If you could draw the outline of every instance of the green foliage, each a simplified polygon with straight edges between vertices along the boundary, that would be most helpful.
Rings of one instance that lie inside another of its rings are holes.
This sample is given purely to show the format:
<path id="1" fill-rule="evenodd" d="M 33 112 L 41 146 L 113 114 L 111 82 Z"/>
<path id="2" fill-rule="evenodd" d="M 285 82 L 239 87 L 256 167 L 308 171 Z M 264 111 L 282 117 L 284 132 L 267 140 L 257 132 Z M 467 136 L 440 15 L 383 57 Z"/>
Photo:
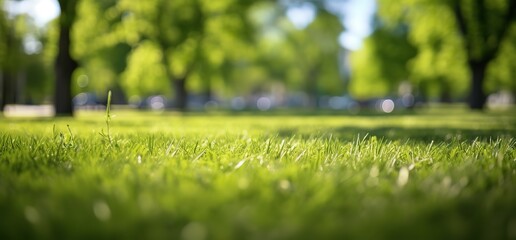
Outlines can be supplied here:
<path id="1" fill-rule="evenodd" d="M 127 92 L 129 96 L 135 95 L 166 94 L 170 93 L 169 83 L 166 79 L 165 69 L 161 61 L 163 57 L 161 52 L 156 44 L 149 41 L 141 43 L 138 47 L 133 50 L 129 56 L 127 69 L 124 72 L 121 77 L 121 84 Z"/>
<path id="2" fill-rule="evenodd" d="M 255 35 L 253 30 L 262 26 L 251 24 L 252 15 L 259 1 L 236 1 L 232 0 L 218 1 L 177 1 L 171 2 L 154 0 L 145 2 L 123 1 L 109 1 L 105 2 L 83 1 L 79 6 L 79 17 L 74 33 L 76 43 L 74 52 L 81 58 L 84 73 L 101 87 L 91 86 L 99 92 L 110 85 L 97 83 L 118 81 L 116 77 L 118 72 L 122 72 L 120 83 L 128 95 L 171 94 L 170 87 L 176 79 L 188 78 L 187 88 L 194 92 L 243 93 L 269 80 L 286 82 L 289 89 L 294 90 L 305 89 L 305 77 L 308 71 L 318 71 L 317 77 L 320 91 L 330 94 L 339 94 L 343 90 L 336 61 L 338 51 L 337 36 L 343 30 L 338 18 L 322 10 L 317 19 L 306 30 L 294 30 L 291 23 L 285 24 L 287 17 L 283 16 L 281 29 L 293 38 L 283 40 L 281 46 L 276 45 L 273 49 L 282 49 L 288 55 L 286 59 L 274 56 L 278 52 L 265 49 L 267 57 L 262 59 L 265 64 L 259 67 L 251 67 L 262 49 L 256 49 L 252 42 Z M 107 50 L 119 44 L 131 46 L 132 52 L 117 54 Z M 127 66 L 116 64 L 125 67 L 113 72 L 109 63 L 126 59 Z M 268 72 L 268 76 L 254 74 L 255 70 L 262 68 L 257 72 Z M 277 6 L 265 3 L 261 5 Z"/>
<path id="3" fill-rule="evenodd" d="M 185 75 L 196 58 L 196 52 L 199 47 L 205 18 L 201 9 L 200 1 L 176 1 L 172 2 L 164 1 L 147 1 L 143 2 L 125 1 L 120 1 L 118 5 L 121 12 L 128 12 L 128 16 L 122 23 L 124 27 L 129 28 L 137 33 L 141 39 L 148 41 L 152 41 L 161 53 L 163 60 L 163 64 L 167 72 L 171 72 L 169 77 L 179 77 Z M 177 14 L 167 14 L 174 11 Z"/>
<path id="4" fill-rule="evenodd" d="M 118 26 L 123 17 L 116 12 L 116 6 L 118 1 L 97 1 L 85 0 L 78 3 L 77 10 L 77 20 L 74 25 L 73 34 L 74 45 L 73 46 L 73 53 L 80 60 L 82 69 L 76 76 L 75 80 L 80 81 L 79 76 L 84 75 L 89 79 L 87 86 L 77 86 L 82 84 L 76 84 L 76 92 L 92 91 L 101 96 L 109 89 L 113 89 L 120 85 L 122 81 L 120 75 L 126 68 L 131 47 L 126 40 L 136 33 L 132 33 Z"/>
<path id="5" fill-rule="evenodd" d="M 59 28 L 57 19 L 51 21 L 45 26 L 43 30 L 44 34 L 43 48 L 42 55 L 43 61 L 47 67 L 53 68 L 53 65 L 57 56 L 58 49 L 59 33 Z"/>
<path id="6" fill-rule="evenodd" d="M 417 56 L 412 60 L 410 65 L 411 79 L 421 87 L 431 86 L 426 92 L 429 96 L 452 94 L 456 96 L 464 96 L 467 89 L 475 67 L 470 65 L 475 62 L 488 64 L 485 88 L 491 92 L 504 89 L 509 90 L 513 89 L 511 74 L 515 62 L 510 60 L 516 55 L 513 47 L 516 17 L 514 1 L 497 0 L 493 1 L 453 0 L 449 1 L 437 0 L 406 0 L 402 1 L 379 1 L 379 17 L 389 25 L 407 24 L 409 31 L 409 40 L 418 50 Z"/>
<path id="7" fill-rule="evenodd" d="M 24 238 L 54 239 L 92 236 L 96 238 L 159 239 L 266 239 L 342 239 L 346 238 L 419 239 L 466 238 L 510 239 L 513 235 L 516 194 L 516 140 L 516 118 L 514 111 L 474 113 L 460 109 L 431 110 L 397 115 L 350 116 L 273 114 L 269 115 L 159 115 L 117 111 L 117 117 L 110 122 L 112 138 L 118 144 L 108 145 L 97 132 L 104 127 L 104 112 L 78 112 L 77 118 L 45 120 L 21 119 L 0 119 L 0 235 L 1 239 Z"/>
<path id="8" fill-rule="evenodd" d="M 365 40 L 361 49 L 351 54 L 351 64 L 352 76 L 349 88 L 350 93 L 356 98 L 361 99 L 365 99 L 373 97 L 382 97 L 397 94 L 399 84 L 410 79 L 409 61 L 416 55 L 416 49 L 408 40 L 406 30 L 399 27 L 397 29 L 393 29 L 383 26 L 375 30 L 375 32 Z"/>
<path id="9" fill-rule="evenodd" d="M 512 29 L 510 32 L 512 35 L 508 37 L 506 41 L 502 45 L 498 56 L 493 62 L 488 70 L 487 77 L 486 81 L 487 81 L 486 87 L 489 92 L 493 92 L 503 90 L 507 90 L 516 93 L 516 81 L 513 80 L 516 79 L 516 71 L 514 71 L 515 67 L 516 59 L 516 41 L 511 41 L 516 38 L 516 24 L 513 24 Z"/>
<path id="10" fill-rule="evenodd" d="M 280 82 L 290 91 L 303 91 L 311 95 L 338 95 L 344 93 L 344 82 L 339 72 L 338 59 L 342 52 L 337 40 L 339 35 L 343 30 L 343 26 L 338 18 L 324 9 L 316 9 L 317 14 L 313 22 L 303 29 L 297 29 L 286 17 L 284 13 L 285 10 L 274 4 L 261 4 L 254 8 L 251 17 L 258 30 L 258 36 L 257 63 L 264 69 L 267 79 L 271 82 Z"/>
<path id="11" fill-rule="evenodd" d="M 20 67 L 17 63 L 22 63 L 23 57 L 22 38 L 25 31 L 23 31 L 27 29 L 24 23 L 26 23 L 26 17 L 22 16 L 18 17 L 14 19 L 7 19 L 6 14 L 2 8 L 0 18 L 0 30 L 2 34 L 0 35 L 2 42 L 0 45 L 0 62 L 2 70 L 8 72 L 13 73 L 17 71 Z"/>
<path id="12" fill-rule="evenodd" d="M 425 94 L 432 97 L 437 97 L 441 94 L 446 94 L 456 96 L 466 96 L 466 92 L 469 84 L 470 75 L 467 70 L 467 57 L 462 46 L 460 36 L 456 34 L 453 14 L 446 6 L 427 6 L 424 11 L 410 15 L 411 28 L 410 37 L 411 43 L 418 47 L 419 51 L 417 55 L 411 62 L 411 77 L 416 84 L 425 85 L 431 88 L 426 90 Z"/>
<path id="13" fill-rule="evenodd" d="M 45 48 L 38 49 L 37 44 L 46 44 L 48 37 L 45 31 L 36 27 L 34 21 L 30 16 L 23 14 L 8 18 L 4 9 L 0 9 L 0 74 L 4 78 L 0 82 L 3 87 L 10 86 L 6 89 L 3 89 L 1 94 L 11 96 L 8 103 L 43 103 L 51 92 L 51 72 L 52 70 L 51 65 L 47 64 L 45 57 L 47 53 Z M 33 49 L 26 49 L 25 45 L 28 40 L 32 41 Z M 0 2 L 0 5 L 4 3 Z M 5 96 L 1 96 L 5 99 Z"/>
<path id="14" fill-rule="evenodd" d="M 337 38 L 343 29 L 339 19 L 324 9 L 324 4 L 313 4 L 318 12 L 316 19 L 305 29 L 296 29 L 285 14 L 290 3 L 279 3 L 257 0 L 222 0 L 218 1 L 196 0 L 165 1 L 161 0 L 138 1 L 128 0 L 82 0 L 64 1 L 58 2 L 63 11 L 61 16 L 41 29 L 29 29 L 19 36 L 23 38 L 33 31 L 42 31 L 41 38 L 43 43 L 42 60 L 31 60 L 31 74 L 52 70 L 58 51 L 59 27 L 71 27 L 71 55 L 79 64 L 72 77 L 72 94 L 83 92 L 92 92 L 103 99 L 107 89 L 113 89 L 115 97 L 122 89 L 127 98 L 152 94 L 175 95 L 174 83 L 186 80 L 186 91 L 194 93 L 228 97 L 235 95 L 245 95 L 260 89 L 268 92 L 272 85 L 291 91 L 305 91 L 313 89 L 315 94 L 339 95 L 345 90 L 339 70 L 338 55 L 340 51 Z M 46 89 L 38 94 L 38 98 L 49 97 L 49 81 L 53 76 L 49 71 L 42 82 L 30 81 L 29 89 Z M 4 56 L 8 48 L 0 45 L 1 60 L 19 58 L 21 53 Z M 22 59 L 16 59 L 11 63 L 21 63 Z M 11 26 L 2 29 L 18 29 Z"/>
<path id="15" fill-rule="evenodd" d="M 2 41 L 0 41 L 0 69 L 4 70 L 6 66 L 8 57 L 8 52 L 7 39 L 5 39 L 8 35 L 8 31 L 9 31 L 7 18 L 6 13 L 3 8 L 0 8 L 0 36 L 2 39 Z M 3 5 L 3 0 L 0 0 L 0 5 L 4 6 Z"/>
<path id="16" fill-rule="evenodd" d="M 44 103 L 48 101 L 48 96 L 52 91 L 52 68 L 48 64 L 44 62 L 42 54 L 36 54 L 27 56 L 25 69 L 26 85 L 25 93 L 27 96 L 26 103 Z"/>
<path id="17" fill-rule="evenodd" d="M 319 9 L 316 17 L 312 23 L 302 33 L 299 40 L 293 40 L 292 44 L 296 45 L 297 59 L 302 62 L 297 66 L 305 70 L 305 76 L 316 78 L 318 92 L 333 95 L 338 95 L 344 93 L 344 86 L 342 77 L 340 75 L 338 63 L 339 54 L 343 54 L 337 40 L 339 35 L 344 30 L 341 22 L 336 16 L 324 10 Z M 310 71 L 315 71 L 318 73 L 314 76 L 310 76 Z"/>
<path id="18" fill-rule="evenodd" d="M 417 1 L 392 4 L 385 2 L 379 2 L 380 27 L 365 42 L 363 49 L 354 54 L 352 65 L 354 73 L 353 80 L 350 87 L 354 95 L 361 97 L 380 97 L 397 93 L 397 89 L 401 81 L 409 81 L 415 86 L 417 93 L 427 97 L 456 96 L 454 97 L 465 96 L 470 77 L 466 67 L 466 57 L 460 37 L 456 33 L 456 27 L 453 14 L 446 6 L 424 2 L 420 8 L 409 4 L 416 5 Z M 372 85 L 379 86 L 374 88 L 368 88 Z"/>
<path id="19" fill-rule="evenodd" d="M 155 66 L 148 68 L 151 73 L 152 69 L 161 68 L 157 75 L 165 74 L 156 81 L 162 82 L 154 84 L 160 92 L 166 91 L 170 95 L 170 90 L 164 90 L 163 85 L 167 85 L 169 89 L 177 79 L 193 79 L 187 81 L 187 87 L 191 90 L 199 92 L 210 91 L 212 86 L 219 86 L 219 91 L 221 83 L 220 76 L 228 74 L 223 71 L 228 71 L 229 61 L 240 61 L 246 58 L 251 47 L 244 43 L 248 37 L 251 30 L 247 24 L 247 8 L 253 1 L 241 1 L 227 0 L 214 2 L 201 0 L 189 1 L 159 1 L 155 0 L 146 2 L 120 1 L 106 11 L 119 17 L 120 21 L 112 27 L 121 35 L 126 35 L 122 38 L 118 38 L 118 41 L 132 46 L 133 50 L 127 68 L 124 72 L 123 84 L 131 94 L 145 95 L 150 91 L 145 90 L 137 93 L 138 87 L 129 87 L 129 85 L 138 85 L 139 77 L 128 77 L 141 70 L 135 69 L 141 67 L 133 61 L 150 62 L 143 59 L 135 60 L 134 54 L 145 52 L 151 44 L 153 49 L 159 52 L 160 59 L 153 58 L 158 52 L 145 54 Z"/>

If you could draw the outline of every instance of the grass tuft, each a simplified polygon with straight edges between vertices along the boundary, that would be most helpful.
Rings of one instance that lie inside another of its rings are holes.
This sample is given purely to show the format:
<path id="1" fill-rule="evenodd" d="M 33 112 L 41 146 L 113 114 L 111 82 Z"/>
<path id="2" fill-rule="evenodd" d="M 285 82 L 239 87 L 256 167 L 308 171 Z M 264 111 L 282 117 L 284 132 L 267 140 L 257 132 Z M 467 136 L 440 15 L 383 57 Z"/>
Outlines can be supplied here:
<path id="1" fill-rule="evenodd" d="M 100 133 L 100 135 L 106 139 L 106 142 L 108 142 L 110 147 L 112 144 L 112 140 L 110 128 L 111 119 L 111 115 L 110 111 L 111 107 L 111 91 L 108 91 L 107 99 L 105 119 L 106 127 L 107 130 L 105 134 L 103 131 L 103 129 Z"/>

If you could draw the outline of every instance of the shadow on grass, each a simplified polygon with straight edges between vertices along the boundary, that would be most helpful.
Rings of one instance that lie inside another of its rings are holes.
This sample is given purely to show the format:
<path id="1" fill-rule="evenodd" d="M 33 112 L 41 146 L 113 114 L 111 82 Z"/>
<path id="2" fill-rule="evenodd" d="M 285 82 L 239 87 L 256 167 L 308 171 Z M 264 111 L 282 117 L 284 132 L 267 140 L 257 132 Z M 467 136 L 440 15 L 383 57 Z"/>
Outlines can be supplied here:
<path id="1" fill-rule="evenodd" d="M 395 127 L 365 128 L 357 127 L 350 127 L 328 128 L 320 130 L 317 135 L 320 136 L 334 137 L 342 141 L 351 141 L 355 140 L 359 137 L 371 136 L 375 136 L 380 139 L 392 141 L 404 141 L 409 140 L 418 142 L 429 143 L 433 141 L 437 143 L 442 142 L 448 142 L 453 140 L 466 141 L 473 141 L 477 140 L 484 141 L 494 140 L 498 138 L 516 138 L 516 130 L 496 129 L 483 130 L 473 129 L 445 128 L 405 128 L 397 126 Z M 308 139 L 314 137 L 314 133 L 304 132 L 301 130 L 293 128 L 284 128 L 277 132 L 279 137 L 300 137 Z"/>

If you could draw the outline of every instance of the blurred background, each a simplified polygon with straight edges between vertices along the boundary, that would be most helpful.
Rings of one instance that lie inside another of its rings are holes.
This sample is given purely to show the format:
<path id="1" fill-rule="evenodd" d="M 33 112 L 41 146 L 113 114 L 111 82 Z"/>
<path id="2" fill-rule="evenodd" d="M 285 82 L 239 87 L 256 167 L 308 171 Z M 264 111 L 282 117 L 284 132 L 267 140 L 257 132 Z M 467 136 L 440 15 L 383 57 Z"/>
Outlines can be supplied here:
<path id="1" fill-rule="evenodd" d="M 22 109 L 39 111 L 43 114 L 72 115 L 75 109 L 104 109 L 108 91 L 112 90 L 112 104 L 121 107 L 162 111 L 166 109 L 197 111 L 220 109 L 264 111 L 278 109 L 328 109 L 356 113 L 362 109 L 389 112 L 437 103 L 463 103 L 474 109 L 509 106 L 513 104 L 516 91 L 516 1 L 510 0 L 216 0 L 0 0 L 0 108 L 6 113 Z"/>

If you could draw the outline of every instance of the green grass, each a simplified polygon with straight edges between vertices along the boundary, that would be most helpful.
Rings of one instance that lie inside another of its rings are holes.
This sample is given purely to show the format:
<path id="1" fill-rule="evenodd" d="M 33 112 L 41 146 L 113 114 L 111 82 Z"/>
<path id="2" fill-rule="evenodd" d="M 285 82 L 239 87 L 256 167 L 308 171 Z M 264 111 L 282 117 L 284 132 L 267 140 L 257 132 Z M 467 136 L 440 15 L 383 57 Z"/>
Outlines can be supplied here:
<path id="1" fill-rule="evenodd" d="M 187 239 L 504 239 L 516 239 L 516 113 L 512 112 L 470 112 L 460 109 L 433 109 L 389 115 L 357 115 L 281 113 L 259 115 L 222 113 L 203 114 L 143 113 L 112 110 L 108 133 L 105 113 L 80 112 L 76 118 L 44 119 L 0 119 L 0 239 Z"/>

